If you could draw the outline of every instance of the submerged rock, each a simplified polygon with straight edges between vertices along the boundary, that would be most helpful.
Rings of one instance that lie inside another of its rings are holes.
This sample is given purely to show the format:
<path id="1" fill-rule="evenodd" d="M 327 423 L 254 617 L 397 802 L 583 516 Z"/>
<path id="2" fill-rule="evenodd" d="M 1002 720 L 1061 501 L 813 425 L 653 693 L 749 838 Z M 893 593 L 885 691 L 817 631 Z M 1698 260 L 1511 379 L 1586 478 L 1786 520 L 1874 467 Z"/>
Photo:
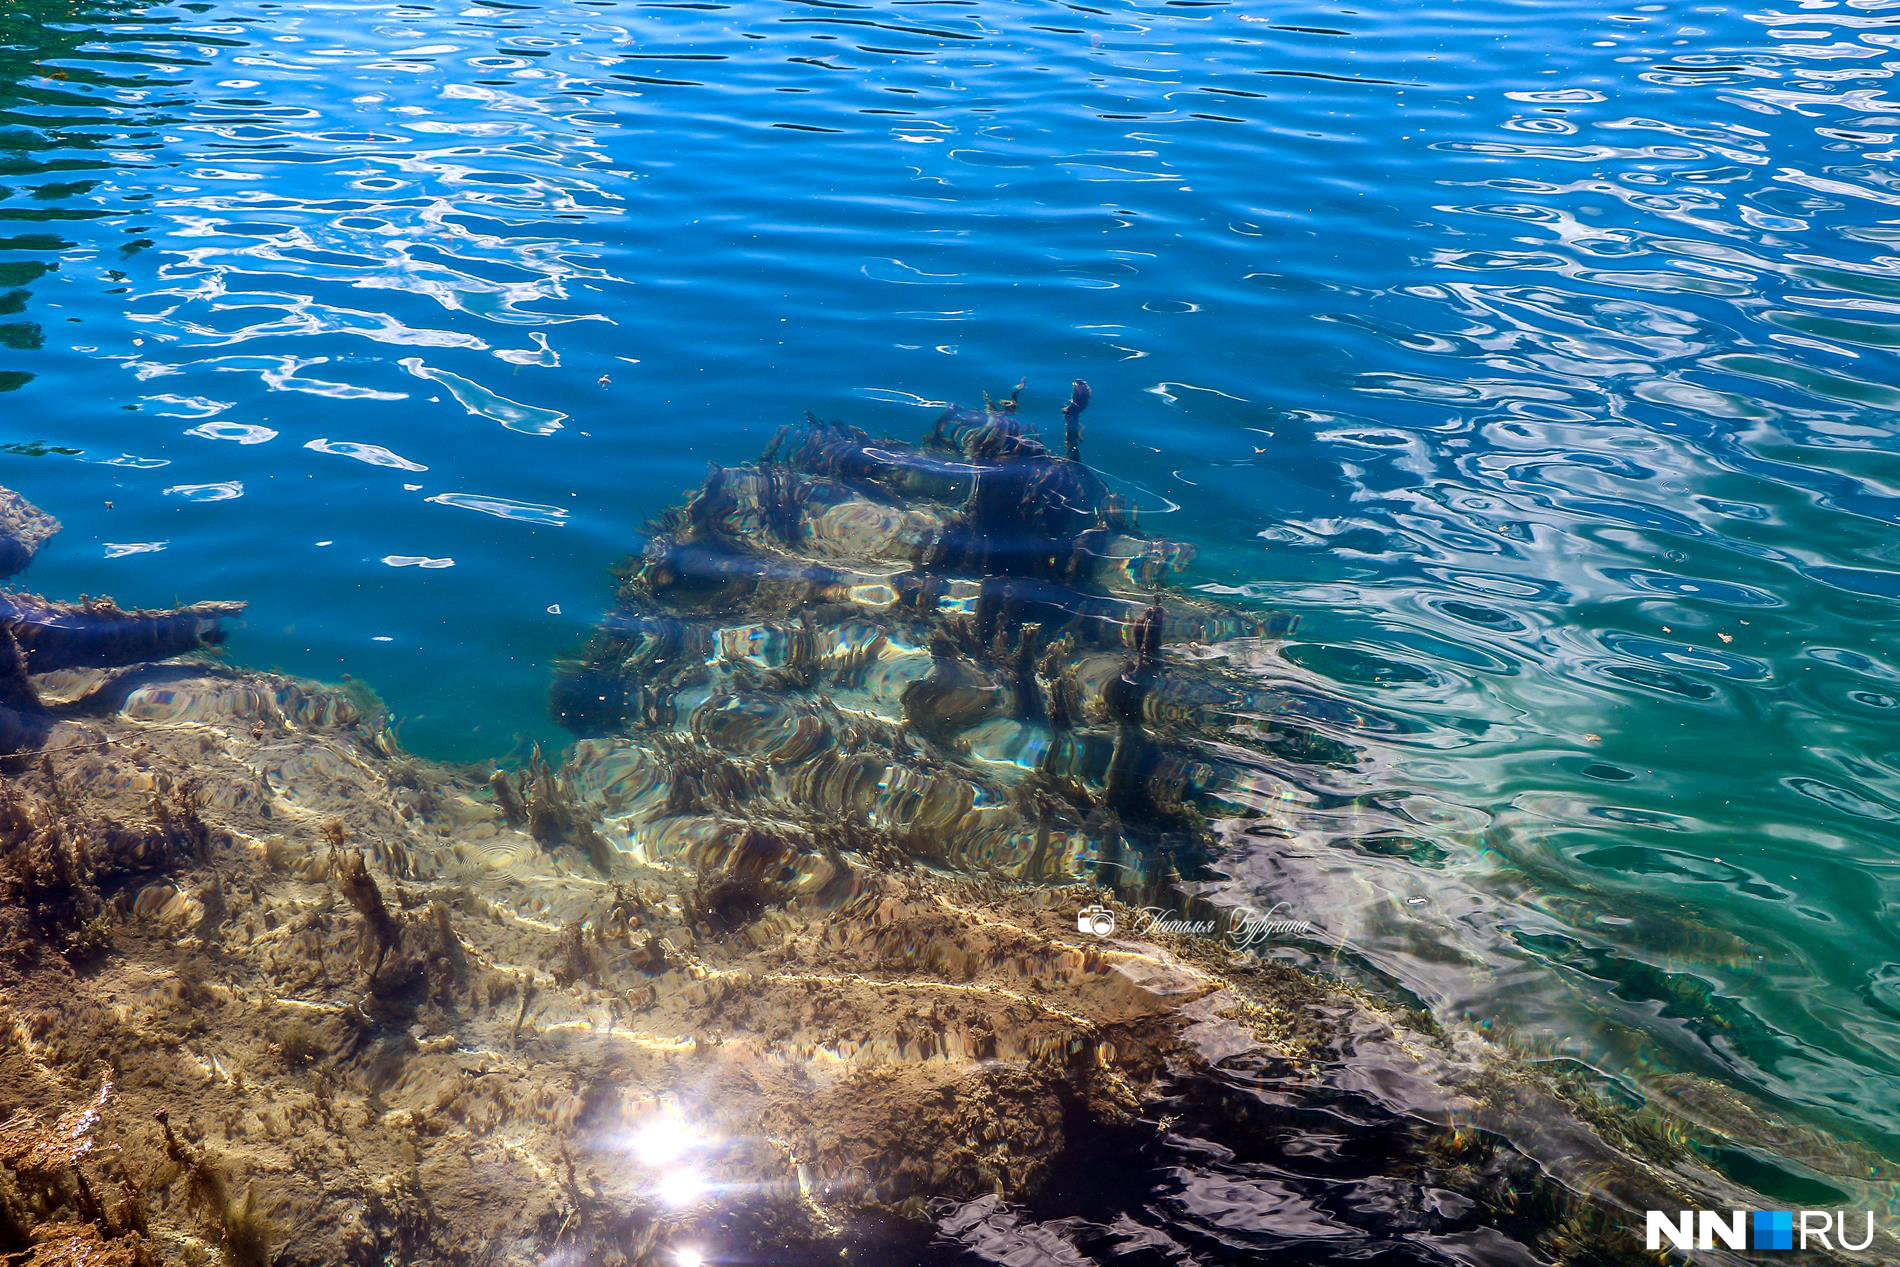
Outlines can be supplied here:
<path id="1" fill-rule="evenodd" d="M 58 521 L 11 490 L 0 487 L 0 577 L 10 576 L 24 569 L 47 539 L 56 534 L 60 526 Z"/>
<path id="2" fill-rule="evenodd" d="M 90 718 L 57 722 L 37 763 L 6 777 L 9 858 L 53 832 L 70 841 L 64 872 L 88 893 L 82 941 L 35 920 L 35 895 L 0 885 L 0 913 L 44 944 L 0 957 L 0 1113 L 51 1124 L 84 1109 L 97 1147 L 52 1166 L 1 1159 L 0 1253 L 72 1235 L 184 1262 L 364 1263 L 671 1262 L 679 1251 L 786 1261 L 959 1261 L 933 1234 L 981 1247 L 1105 1166 L 1127 1185 L 1171 1174 L 1233 1190 L 1201 1215 L 1262 1238 L 1324 1225 L 1303 1261 L 1447 1261 L 1446 1252 L 1404 1248 L 1417 1235 L 1602 1254 L 1618 1235 L 1510 1140 L 1514 1117 L 1565 1126 L 1564 1157 L 1606 1169 L 1622 1157 L 1610 1119 L 1591 1127 L 1550 1082 L 1374 1000 L 1275 965 L 1229 962 L 1187 937 L 1095 937 L 1076 930 L 1075 908 L 1101 891 L 1009 885 L 910 866 L 771 818 L 729 827 L 682 812 L 682 850 L 613 858 L 610 874 L 505 822 L 483 771 L 451 771 L 404 757 L 346 700 L 280 679 L 179 667 L 96 683 Z M 191 787 L 181 810 L 160 790 Z"/>
<path id="3" fill-rule="evenodd" d="M 958 1151 L 929 1116 L 904 1120 L 896 1138 L 858 1136 L 856 1169 L 823 1168 L 814 1199 L 900 1209 L 913 1195 L 965 1201 L 992 1184 L 1002 1203 L 939 1216 L 939 1228 L 984 1256 L 1083 1261 L 1084 1247 L 1034 1225 L 1036 1193 L 1065 1192 L 1063 1165 L 1118 1166 L 1130 1193 L 1171 1183 L 1138 1159 L 1174 1154 L 1181 1174 L 1208 1168 L 1231 1188 L 1204 1234 L 1232 1249 L 1300 1246 L 1299 1261 L 1634 1261 L 1643 1209 L 1747 1202 L 1668 1130 L 1343 986 L 1223 952 L 1216 939 L 1147 936 L 1099 942 L 1068 927 L 1088 890 L 1017 887 L 1101 883 L 1126 903 L 1180 906 L 1216 824 L 1273 820 L 1286 799 L 1325 796 L 1328 780 L 1364 760 L 1357 736 L 1394 727 L 1274 665 L 1275 617 L 1169 587 L 1193 552 L 1149 534 L 1109 480 L 1078 461 L 1081 385 L 1064 414 L 1068 456 L 1058 456 L 1026 429 L 1014 405 L 947 411 L 917 446 L 816 419 L 778 434 L 759 463 L 714 469 L 624 569 L 615 604 L 592 641 L 557 671 L 554 713 L 582 736 L 562 770 L 569 794 L 598 808 L 625 864 L 684 872 L 728 898 L 700 927 L 765 943 L 802 920 L 825 921 L 817 943 L 854 983 L 868 970 L 851 938 L 886 929 L 935 991 L 983 980 L 1025 999 L 1010 1024 L 1066 1016 L 1069 1060 L 1037 1065 L 1053 1048 L 1000 1049 L 945 997 L 921 1015 L 874 992 L 850 1002 L 902 1019 L 881 1048 L 853 1049 L 893 1075 L 927 1057 L 1010 1062 L 1015 1108 L 1044 1098 L 1030 1119 L 1044 1149 L 1005 1143 L 992 1167 L 929 1169 Z M 944 1118 L 979 1123 L 995 1087 L 942 1083 Z M 773 1116 L 798 1158 L 824 1146 Z M 1118 1211 L 1126 1236 L 1177 1237 L 1180 1226 L 1135 1227 Z M 891 909 L 889 920 L 866 919 L 866 895 Z M 779 1048 L 771 1043 L 746 1054 L 754 1068 Z M 1097 1011 L 1104 988 L 1128 1011 Z M 999 953 L 1020 972 L 995 981 Z M 816 1097 L 800 1113 L 839 1112 Z M 847 1104 L 876 1103 L 856 1085 Z"/>
<path id="4" fill-rule="evenodd" d="M 669 781 L 663 772 L 635 773 L 658 740 L 671 745 L 658 761 L 713 762 L 726 776 L 699 808 L 744 819 L 759 813 L 868 832 L 903 855 L 1023 880 L 1106 879 L 1127 896 L 1164 891 L 1172 874 L 1195 865 L 1210 814 L 1263 811 L 1292 789 L 1288 756 L 1300 773 L 1355 763 L 1352 730 L 1379 722 L 1307 685 L 1247 673 L 1233 661 L 1285 625 L 1273 616 L 1162 588 L 1192 557 L 1188 548 L 1147 534 L 1128 505 L 1095 470 L 1049 451 L 1011 410 L 946 411 L 924 443 L 912 447 L 818 420 L 780 433 L 758 464 L 714 470 L 680 510 L 665 516 L 625 575 L 615 607 L 592 642 L 557 673 L 554 713 L 583 736 L 630 736 L 632 751 L 586 753 L 628 767 L 598 774 L 629 849 L 680 806 L 642 793 Z M 1081 388 L 1066 413 L 1073 422 L 1087 396 Z"/>
<path id="5" fill-rule="evenodd" d="M 1270 621 L 1170 594 L 1159 649 L 1153 590 L 1125 561 L 1165 549 L 1108 514 L 1098 478 L 1033 449 L 1018 430 L 951 415 L 940 433 L 978 456 L 883 446 L 839 427 L 796 442 L 823 457 L 709 480 L 715 502 L 679 514 L 623 586 L 623 605 L 559 689 L 601 732 L 517 776 L 408 758 L 365 702 L 280 678 L 189 664 L 55 675 L 35 689 L 76 703 L 47 719 L 38 749 L 0 770 L 0 1253 L 45 1261 L 324 1264 L 1075 1262 L 1145 1253 L 1150 1262 L 1641 1263 L 1641 1210 L 1761 1204 L 1705 1167 L 1678 1123 L 1618 1104 L 1362 991 L 1178 933 L 1135 934 L 1130 892 L 1161 892 L 1249 768 L 1229 706 L 1309 727 L 1318 761 L 1349 759 L 1329 734 L 1354 718 L 1297 683 L 1253 680 L 1219 650 L 1259 640 Z M 923 554 L 884 564 L 859 522 L 915 534 Z M 999 513 L 962 510 L 998 462 Z M 811 556 L 821 521 L 862 554 Z M 1110 936 L 1077 927 L 1085 904 L 1120 918 Z M 735 527 L 746 506 L 771 507 L 777 533 Z M 964 489 L 956 506 L 912 489 Z"/>

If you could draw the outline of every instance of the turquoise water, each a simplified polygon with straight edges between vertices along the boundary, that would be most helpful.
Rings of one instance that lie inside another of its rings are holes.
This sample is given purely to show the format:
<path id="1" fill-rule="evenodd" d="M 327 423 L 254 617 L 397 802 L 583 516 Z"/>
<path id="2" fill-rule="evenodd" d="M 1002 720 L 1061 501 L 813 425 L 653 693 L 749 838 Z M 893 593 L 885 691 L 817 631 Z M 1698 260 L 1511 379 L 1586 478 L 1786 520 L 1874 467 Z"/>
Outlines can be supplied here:
<path id="1" fill-rule="evenodd" d="M 920 433 L 940 403 L 1029 380 L 1025 407 L 1052 420 L 1073 375 L 1093 383 L 1087 457 L 1138 489 L 1148 526 L 1199 545 L 1198 582 L 1300 619 L 1284 656 L 1389 723 L 1362 771 L 1309 789 L 1292 843 L 1236 833 L 1218 888 L 1326 918 L 1348 962 L 1425 1004 L 1660 1095 L 1659 1074 L 1699 1073 L 1792 1121 L 1900 1158 L 1900 777 L 1895 314 L 1900 311 L 1900 107 L 1888 99 L 1900 7 L 1815 1 L 1785 8 L 1481 0 L 1396 6 L 980 2 L 284 4 L 10 0 L 1 16 L 0 474 L 67 524 L 29 576 L 47 593 L 249 600 L 234 660 L 373 686 L 421 753 L 472 760 L 560 734 L 545 715 L 549 664 L 595 622 L 644 518 L 808 408 L 894 434 Z M 1736 1171 L 1795 1200 L 1842 1177 L 1799 1130 L 1764 1130 L 1702 1091 L 1683 1100 L 1733 1129 Z"/>

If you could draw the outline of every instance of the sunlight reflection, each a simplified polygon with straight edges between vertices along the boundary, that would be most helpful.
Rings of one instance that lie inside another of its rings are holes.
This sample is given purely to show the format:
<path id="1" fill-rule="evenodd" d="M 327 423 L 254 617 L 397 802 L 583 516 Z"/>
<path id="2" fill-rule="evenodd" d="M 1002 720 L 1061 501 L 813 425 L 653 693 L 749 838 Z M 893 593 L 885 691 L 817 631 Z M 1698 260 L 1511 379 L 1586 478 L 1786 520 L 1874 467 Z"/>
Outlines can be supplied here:
<path id="1" fill-rule="evenodd" d="M 632 1137 L 631 1144 L 637 1156 L 648 1165 L 663 1165 L 678 1160 L 690 1150 L 705 1143 L 705 1137 L 700 1130 L 676 1113 L 663 1113 L 648 1121 L 638 1129 Z"/>
<path id="2" fill-rule="evenodd" d="M 706 1196 L 711 1190 L 712 1185 L 700 1174 L 691 1170 L 676 1170 L 669 1172 L 660 1179 L 656 1187 L 656 1193 L 662 1203 L 675 1208 L 682 1208 L 695 1204 Z"/>

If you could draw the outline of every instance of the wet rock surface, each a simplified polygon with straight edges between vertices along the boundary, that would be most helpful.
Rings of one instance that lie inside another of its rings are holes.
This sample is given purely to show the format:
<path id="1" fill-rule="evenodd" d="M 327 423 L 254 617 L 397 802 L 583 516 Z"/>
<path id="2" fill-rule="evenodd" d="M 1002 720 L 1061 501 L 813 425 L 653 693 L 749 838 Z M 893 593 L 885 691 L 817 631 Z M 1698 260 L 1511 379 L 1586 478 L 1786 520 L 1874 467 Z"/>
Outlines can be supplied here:
<path id="1" fill-rule="evenodd" d="M 60 530 L 58 521 L 12 490 L 0 488 L 0 576 L 10 576 L 24 569 L 45 542 Z"/>

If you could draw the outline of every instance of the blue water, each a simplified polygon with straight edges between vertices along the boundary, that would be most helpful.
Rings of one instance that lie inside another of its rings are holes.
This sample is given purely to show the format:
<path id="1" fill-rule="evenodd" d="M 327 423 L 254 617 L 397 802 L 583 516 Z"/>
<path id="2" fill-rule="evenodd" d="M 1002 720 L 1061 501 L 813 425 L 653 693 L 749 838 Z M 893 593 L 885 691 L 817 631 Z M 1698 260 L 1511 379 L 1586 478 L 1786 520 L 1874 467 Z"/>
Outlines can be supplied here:
<path id="1" fill-rule="evenodd" d="M 548 662 L 586 635 L 643 520 L 806 409 L 910 436 L 945 402 L 1028 382 L 1026 409 L 1052 419 L 1074 375 L 1094 384 L 1086 456 L 1140 489 L 1147 525 L 1200 546 L 1199 583 L 1300 617 L 1285 660 L 1401 723 L 1349 797 L 1301 814 L 1297 848 L 1234 841 L 1226 888 L 1320 905 L 1348 927 L 1353 958 L 1423 1004 L 1638 1086 L 1686 1070 L 1799 1124 L 1900 1157 L 1900 663 L 1891 637 L 1900 591 L 1900 374 L 1900 103 L 1890 101 L 1900 4 L 1425 3 L 1412 5 L 975 2 L 118 3 L 10 0 L 0 20 L 0 411 L 0 474 L 67 524 L 28 578 L 48 594 L 250 601 L 234 660 L 372 686 L 420 753 L 475 760 L 545 737 Z M 1744 1112 L 1721 1127 L 1788 1176 L 1816 1164 L 1798 1131 L 1750 1139 Z"/>

